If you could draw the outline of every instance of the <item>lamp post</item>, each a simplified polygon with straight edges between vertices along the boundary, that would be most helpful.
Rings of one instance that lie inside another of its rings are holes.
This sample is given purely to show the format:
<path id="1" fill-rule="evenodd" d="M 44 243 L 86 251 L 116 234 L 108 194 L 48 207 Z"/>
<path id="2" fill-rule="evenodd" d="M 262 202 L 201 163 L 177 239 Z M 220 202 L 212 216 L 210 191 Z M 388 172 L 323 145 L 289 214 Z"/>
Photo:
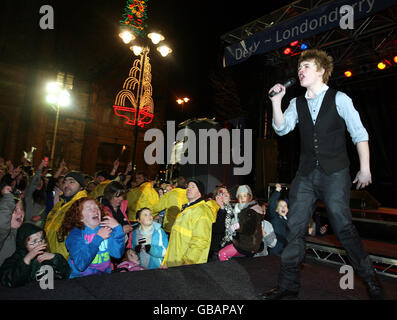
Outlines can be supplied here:
<path id="1" fill-rule="evenodd" d="M 139 68 L 135 68 L 139 73 L 134 77 L 137 81 L 136 105 L 135 120 L 133 123 L 135 125 L 134 132 L 134 142 L 132 152 L 132 167 L 134 171 L 136 168 L 136 151 L 138 136 L 138 126 L 144 126 L 139 120 L 139 116 L 141 104 L 145 104 L 149 99 L 152 103 L 151 97 L 152 93 L 150 82 L 151 78 L 151 68 L 148 55 L 150 51 L 149 43 L 146 39 L 144 47 L 137 44 L 131 46 L 130 49 L 136 56 L 139 56 L 139 63 L 137 58 L 133 65 L 139 65 Z M 148 37 L 155 46 L 165 39 L 161 34 L 152 32 L 148 34 Z M 173 51 L 166 45 L 161 45 L 156 48 L 164 58 L 166 56 Z M 123 42 L 127 44 L 136 38 L 134 35 L 127 35 L 128 31 L 124 31 L 119 35 L 123 40 Z"/>
<path id="2" fill-rule="evenodd" d="M 50 162 L 50 166 L 53 167 L 54 162 L 54 156 L 56 143 L 56 139 L 58 127 L 59 119 L 60 107 L 66 106 L 70 104 L 70 93 L 66 90 L 60 90 L 59 84 L 55 82 L 47 83 L 47 89 L 48 93 L 46 97 L 47 102 L 51 104 L 52 106 L 56 108 L 56 118 L 53 136 L 51 151 Z"/>
<path id="3" fill-rule="evenodd" d="M 136 117 L 135 127 L 134 134 L 134 143 L 132 153 L 132 168 L 134 172 L 136 168 L 136 162 L 135 164 L 136 156 L 136 151 L 138 136 L 138 130 L 139 112 L 141 100 L 142 91 L 143 87 L 143 80 L 142 82 L 144 72 L 145 70 L 145 64 L 147 57 L 148 54 L 150 50 L 149 47 L 145 46 L 147 47 L 142 48 L 141 53 L 139 53 L 140 57 L 140 64 L 141 68 L 139 76 L 138 84 L 138 93 Z M 135 49 L 138 50 L 140 49 Z"/>
<path id="4" fill-rule="evenodd" d="M 186 97 L 182 98 L 179 98 L 175 101 L 179 104 L 182 105 L 182 111 L 183 113 L 183 108 L 184 104 L 190 101 L 190 99 Z"/>

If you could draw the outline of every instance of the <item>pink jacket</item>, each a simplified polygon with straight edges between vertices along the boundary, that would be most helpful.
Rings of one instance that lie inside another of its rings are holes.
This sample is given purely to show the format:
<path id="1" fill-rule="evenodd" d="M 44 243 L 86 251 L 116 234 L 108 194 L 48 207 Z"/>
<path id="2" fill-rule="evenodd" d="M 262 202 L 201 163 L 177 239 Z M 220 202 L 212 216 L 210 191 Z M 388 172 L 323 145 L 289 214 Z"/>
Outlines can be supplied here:
<path id="1" fill-rule="evenodd" d="M 121 201 L 120 210 L 130 226 L 131 226 L 131 224 L 128 218 L 127 213 L 128 201 L 126 200 Z M 108 206 L 104 206 L 104 208 L 109 215 L 109 216 L 113 217 L 112 211 Z M 127 242 L 127 244 L 126 248 L 131 248 L 131 244 L 130 238 Z M 129 235 L 129 239 L 130 237 L 131 237 L 132 231 Z"/>

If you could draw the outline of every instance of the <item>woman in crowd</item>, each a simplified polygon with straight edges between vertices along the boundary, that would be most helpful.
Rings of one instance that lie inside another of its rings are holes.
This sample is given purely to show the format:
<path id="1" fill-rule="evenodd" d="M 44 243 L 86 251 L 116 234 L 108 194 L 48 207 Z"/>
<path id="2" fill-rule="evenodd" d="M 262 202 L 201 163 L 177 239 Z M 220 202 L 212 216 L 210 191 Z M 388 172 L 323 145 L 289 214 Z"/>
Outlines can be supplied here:
<path id="1" fill-rule="evenodd" d="M 124 185 L 116 181 L 112 181 L 105 187 L 103 196 L 98 199 L 102 204 L 108 215 L 114 218 L 123 228 L 124 233 L 128 236 L 133 229 L 127 215 L 128 201 L 124 199 L 126 192 Z"/>
<path id="2" fill-rule="evenodd" d="M 12 193 L 12 187 L 4 183 L 2 183 L 0 187 L 1 191 L 0 208 L 0 267 L 4 261 L 14 253 L 16 249 L 16 236 L 18 228 L 22 225 L 25 215 L 23 203 L 22 199 L 16 198 Z"/>

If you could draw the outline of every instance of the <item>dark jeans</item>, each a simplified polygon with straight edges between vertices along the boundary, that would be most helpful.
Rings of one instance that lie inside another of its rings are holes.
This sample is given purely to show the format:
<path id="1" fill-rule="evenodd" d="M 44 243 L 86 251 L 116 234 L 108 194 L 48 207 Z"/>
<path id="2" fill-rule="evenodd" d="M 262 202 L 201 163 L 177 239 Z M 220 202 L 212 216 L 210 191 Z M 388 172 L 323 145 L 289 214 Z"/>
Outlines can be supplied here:
<path id="1" fill-rule="evenodd" d="M 361 240 L 352 222 L 349 203 L 350 195 L 351 180 L 348 168 L 341 170 L 328 176 L 321 168 L 317 167 L 308 176 L 302 176 L 298 172 L 291 185 L 289 196 L 288 231 L 287 236 L 288 245 L 284 248 L 281 257 L 281 267 L 279 275 L 278 285 L 280 288 L 298 291 L 300 286 L 300 267 L 305 255 L 306 250 L 305 245 L 305 235 L 307 234 L 308 226 L 318 199 L 324 202 L 327 210 L 327 215 L 332 228 L 336 236 L 346 251 L 353 268 L 362 278 L 367 279 L 373 275 L 374 271 L 371 260 L 368 255 L 364 250 Z"/>

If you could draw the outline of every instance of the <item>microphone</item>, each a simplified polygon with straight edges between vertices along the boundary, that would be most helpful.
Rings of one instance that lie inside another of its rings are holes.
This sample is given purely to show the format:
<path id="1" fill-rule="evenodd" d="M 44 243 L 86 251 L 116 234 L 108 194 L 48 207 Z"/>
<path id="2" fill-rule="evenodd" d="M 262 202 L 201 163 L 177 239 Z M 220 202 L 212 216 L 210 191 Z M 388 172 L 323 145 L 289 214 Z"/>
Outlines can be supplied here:
<path id="1" fill-rule="evenodd" d="M 296 83 L 296 79 L 295 78 L 291 78 L 289 79 L 283 84 L 285 88 L 287 88 L 295 84 Z M 280 90 L 280 92 L 276 92 L 273 90 L 269 93 L 269 97 L 272 97 L 281 92 Z"/>

